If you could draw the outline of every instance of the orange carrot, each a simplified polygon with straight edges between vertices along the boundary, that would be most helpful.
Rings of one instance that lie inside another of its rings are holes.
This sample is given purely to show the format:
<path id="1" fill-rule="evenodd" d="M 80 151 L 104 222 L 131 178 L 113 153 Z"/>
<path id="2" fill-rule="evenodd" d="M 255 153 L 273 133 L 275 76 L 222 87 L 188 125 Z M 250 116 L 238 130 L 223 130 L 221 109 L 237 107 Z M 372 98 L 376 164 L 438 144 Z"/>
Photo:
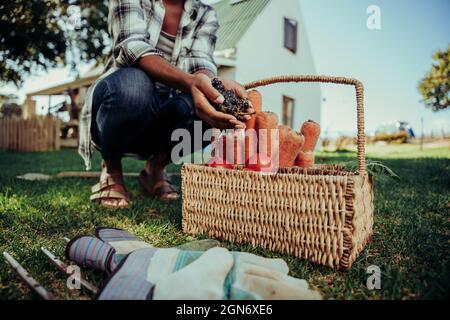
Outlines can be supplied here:
<path id="1" fill-rule="evenodd" d="M 244 160 L 245 154 L 244 150 L 245 144 L 245 138 L 244 134 L 245 134 L 244 130 L 227 130 L 226 137 L 227 146 L 226 147 L 226 159 L 228 163 L 239 165 L 243 165 L 245 162 L 245 158 Z"/>
<path id="2" fill-rule="evenodd" d="M 215 150 L 218 148 L 218 144 L 220 137 L 221 133 L 220 129 L 213 128 L 212 130 L 211 143 L 211 158 L 215 158 L 217 152 L 218 153 L 219 153 L 218 150 Z"/>
<path id="3" fill-rule="evenodd" d="M 210 167 L 219 168 L 232 169 L 233 167 L 233 165 L 223 161 L 224 160 L 220 159 L 213 157 L 205 164 Z"/>
<path id="4" fill-rule="evenodd" d="M 255 165 L 260 168 L 259 160 L 264 159 L 263 164 L 264 167 L 272 172 L 278 167 L 278 154 L 275 154 L 278 149 L 272 151 L 272 145 L 278 146 L 278 141 L 272 141 L 272 131 L 278 127 L 278 118 L 276 114 L 271 112 L 260 112 L 255 115 L 255 133 L 257 136 L 257 143 L 249 154 L 249 156 L 246 160 L 246 167 L 250 167 Z M 274 135 L 274 138 L 278 139 L 278 135 Z M 271 160 L 267 163 L 266 159 L 270 159 Z M 255 152 L 255 147 L 257 151 Z"/>
<path id="5" fill-rule="evenodd" d="M 245 163 L 257 152 L 257 136 L 250 131 L 255 129 L 256 119 L 256 113 L 262 112 L 262 96 L 257 90 L 253 90 L 248 93 L 249 99 L 253 107 L 255 114 L 251 115 L 251 119 L 246 122 L 246 127 L 245 148 Z"/>
<path id="6" fill-rule="evenodd" d="M 221 134 L 217 136 L 219 137 L 215 136 L 211 152 L 211 159 L 215 159 L 216 163 L 217 161 L 221 162 L 226 163 L 227 151 L 227 138 L 225 134 L 221 132 Z"/>
<path id="7" fill-rule="evenodd" d="M 313 167 L 315 159 L 314 152 L 312 151 L 300 151 L 295 161 L 295 165 L 301 167 L 305 168 L 309 168 Z"/>
<path id="8" fill-rule="evenodd" d="M 245 131 L 245 135 L 244 139 L 245 143 L 245 147 L 244 158 L 245 162 L 249 162 L 248 161 L 251 157 L 257 153 L 258 143 L 258 134 L 255 128 L 247 129 L 246 127 Z"/>
<path id="9" fill-rule="evenodd" d="M 271 158 L 275 155 L 272 154 L 272 145 L 275 145 L 276 141 L 272 141 L 272 134 L 273 130 L 278 128 L 278 118 L 276 114 L 272 112 L 263 112 L 256 114 L 256 119 L 255 128 L 258 134 L 258 154 L 264 153 Z"/>
<path id="10" fill-rule="evenodd" d="M 264 154 L 255 153 L 249 160 L 245 167 L 246 170 L 261 172 L 268 173 L 276 173 L 278 170 L 278 168 L 268 156 Z"/>
<path id="11" fill-rule="evenodd" d="M 320 134 L 320 125 L 312 120 L 309 120 L 304 123 L 303 124 L 301 128 L 301 134 L 305 137 L 305 141 L 304 145 L 302 149 L 304 151 L 314 151 L 317 142 Z"/>
<path id="12" fill-rule="evenodd" d="M 313 167 L 315 158 L 314 155 L 314 150 L 318 140 L 320 133 L 320 125 L 312 120 L 309 120 L 302 124 L 301 133 L 303 134 L 305 142 L 295 162 L 296 165 L 301 167 L 308 168 Z"/>
<path id="13" fill-rule="evenodd" d="M 253 90 L 249 92 L 248 91 L 248 96 L 251 103 L 255 112 L 255 113 L 262 112 L 262 96 L 257 90 Z M 249 119 L 246 123 L 246 128 L 249 129 L 253 129 L 255 128 L 256 116 L 252 114 L 251 119 Z"/>
<path id="14" fill-rule="evenodd" d="M 296 132 L 291 128 L 287 126 L 283 125 L 279 127 L 279 167 L 291 167 L 295 165 L 296 159 L 304 143 L 304 136 Z"/>

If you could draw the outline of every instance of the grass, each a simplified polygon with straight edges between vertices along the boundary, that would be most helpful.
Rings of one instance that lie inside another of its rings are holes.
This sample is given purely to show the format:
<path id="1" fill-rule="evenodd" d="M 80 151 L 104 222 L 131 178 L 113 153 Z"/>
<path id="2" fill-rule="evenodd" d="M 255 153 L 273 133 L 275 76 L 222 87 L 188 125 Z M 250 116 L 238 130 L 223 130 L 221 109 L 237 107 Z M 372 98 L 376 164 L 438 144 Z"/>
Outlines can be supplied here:
<path id="1" fill-rule="evenodd" d="M 243 250 L 270 257 L 281 257 L 287 261 L 291 275 L 306 279 L 319 288 L 327 299 L 443 299 L 449 296 L 450 276 L 449 246 L 450 242 L 450 152 L 448 148 L 441 148 L 419 151 L 416 146 L 390 146 L 386 148 L 368 149 L 369 159 L 381 161 L 396 172 L 401 178 L 400 182 L 386 177 L 377 177 L 375 181 L 375 214 L 374 237 L 349 271 L 338 271 L 302 260 L 243 245 L 223 244 L 234 250 Z M 74 178 L 56 179 L 45 181 L 25 181 L 17 179 L 17 175 L 32 172 L 55 174 L 61 171 L 82 170 L 82 162 L 74 150 L 64 150 L 56 152 L 36 153 L 22 153 L 0 152 L 0 251 L 7 250 L 43 284 L 60 298 L 75 299 L 91 298 L 82 291 L 68 291 L 65 284 L 67 278 L 45 259 L 39 248 L 45 245 L 62 258 L 64 247 L 63 235 L 70 237 L 81 234 L 92 234 L 96 226 L 113 226 L 127 229 L 155 246 L 166 247 L 178 245 L 196 238 L 181 233 L 181 202 L 165 203 L 142 196 L 136 180 L 127 178 L 127 184 L 132 193 L 134 203 L 132 208 L 115 212 L 88 202 L 92 180 Z M 26 288 L 0 257 L 0 299 L 37 299 L 36 295 Z M 369 290 L 366 286 L 367 277 L 366 270 L 369 265 L 379 265 L 382 273 L 380 290 Z M 351 152 L 339 153 L 320 153 L 319 161 L 332 163 L 353 160 L 356 155 Z M 143 164 L 139 161 L 126 159 L 124 165 L 126 171 L 138 172 Z M 88 278 L 99 285 L 102 280 L 102 275 L 83 270 Z M 178 171 L 179 167 L 171 166 L 169 171 Z M 94 163 L 100 163 L 97 154 Z M 175 177 L 175 182 L 179 185 L 180 179 Z"/>

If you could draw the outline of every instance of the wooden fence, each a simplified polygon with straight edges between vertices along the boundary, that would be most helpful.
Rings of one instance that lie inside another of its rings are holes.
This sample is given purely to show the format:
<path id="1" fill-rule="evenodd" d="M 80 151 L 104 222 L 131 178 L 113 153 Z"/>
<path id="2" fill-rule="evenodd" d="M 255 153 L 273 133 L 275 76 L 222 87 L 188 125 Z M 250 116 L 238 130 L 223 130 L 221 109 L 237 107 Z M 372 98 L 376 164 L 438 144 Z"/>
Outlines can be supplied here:
<path id="1" fill-rule="evenodd" d="M 51 116 L 35 116 L 29 119 L 11 118 L 0 118 L 0 150 L 5 150 L 26 152 L 31 151 L 39 151 L 60 150 L 60 120 Z"/>

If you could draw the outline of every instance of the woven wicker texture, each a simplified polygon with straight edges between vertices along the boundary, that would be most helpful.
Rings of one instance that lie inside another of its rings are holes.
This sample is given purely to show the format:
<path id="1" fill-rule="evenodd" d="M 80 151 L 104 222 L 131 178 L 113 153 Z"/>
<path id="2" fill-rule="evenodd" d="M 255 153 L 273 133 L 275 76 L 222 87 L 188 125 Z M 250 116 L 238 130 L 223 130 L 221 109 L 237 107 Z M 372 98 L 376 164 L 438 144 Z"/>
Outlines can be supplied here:
<path id="1" fill-rule="evenodd" d="M 334 268 L 349 269 L 372 234 L 373 214 L 373 191 L 372 182 L 365 169 L 363 107 L 363 86 L 356 80 L 351 79 L 316 76 L 291 76 L 267 79 L 247 84 L 247 89 L 279 82 L 303 82 L 316 81 L 355 85 L 357 94 L 358 130 L 358 172 L 347 172 L 342 165 L 319 165 L 312 169 L 294 168 L 281 168 L 277 174 L 267 175 L 245 170 L 238 166 L 231 169 L 213 168 L 202 165 L 185 164 L 182 169 L 183 219 L 182 223 L 183 231 L 190 234 L 204 234 L 237 243 L 248 243 L 271 250 L 286 253 Z"/>

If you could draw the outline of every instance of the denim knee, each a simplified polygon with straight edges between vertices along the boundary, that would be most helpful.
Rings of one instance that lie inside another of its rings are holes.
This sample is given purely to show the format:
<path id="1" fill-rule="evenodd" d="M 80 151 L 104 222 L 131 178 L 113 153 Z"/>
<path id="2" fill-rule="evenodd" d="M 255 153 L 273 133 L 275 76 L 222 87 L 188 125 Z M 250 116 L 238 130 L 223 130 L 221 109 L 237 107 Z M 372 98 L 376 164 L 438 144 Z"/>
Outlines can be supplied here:
<path id="1" fill-rule="evenodd" d="M 96 120 L 99 130 L 102 131 L 107 126 L 111 129 L 126 129 L 123 127 L 130 127 L 135 130 L 140 131 L 140 127 L 145 130 L 144 128 L 156 113 L 155 86 L 153 82 L 145 72 L 136 68 L 122 68 L 112 74 L 99 82 L 94 92 L 94 104 L 96 116 Z"/>
<path id="2" fill-rule="evenodd" d="M 137 68 L 122 68 L 115 72 L 109 77 L 105 78 L 106 85 L 113 101 L 108 107 L 115 108 L 127 109 L 128 112 L 132 114 L 138 114 L 146 111 L 146 109 L 151 109 L 153 102 L 153 96 L 155 92 L 155 85 L 148 75 L 143 71 Z"/>
<path id="3" fill-rule="evenodd" d="M 155 98 L 155 85 L 145 72 L 136 68 L 124 68 L 116 71 L 99 82 L 94 90 L 93 99 L 93 116 L 95 120 L 91 125 L 91 129 L 93 140 L 102 148 L 102 154 L 105 159 L 116 159 L 123 153 L 129 143 L 137 137 L 145 132 L 155 119 L 155 110 L 157 110 L 158 102 Z"/>

